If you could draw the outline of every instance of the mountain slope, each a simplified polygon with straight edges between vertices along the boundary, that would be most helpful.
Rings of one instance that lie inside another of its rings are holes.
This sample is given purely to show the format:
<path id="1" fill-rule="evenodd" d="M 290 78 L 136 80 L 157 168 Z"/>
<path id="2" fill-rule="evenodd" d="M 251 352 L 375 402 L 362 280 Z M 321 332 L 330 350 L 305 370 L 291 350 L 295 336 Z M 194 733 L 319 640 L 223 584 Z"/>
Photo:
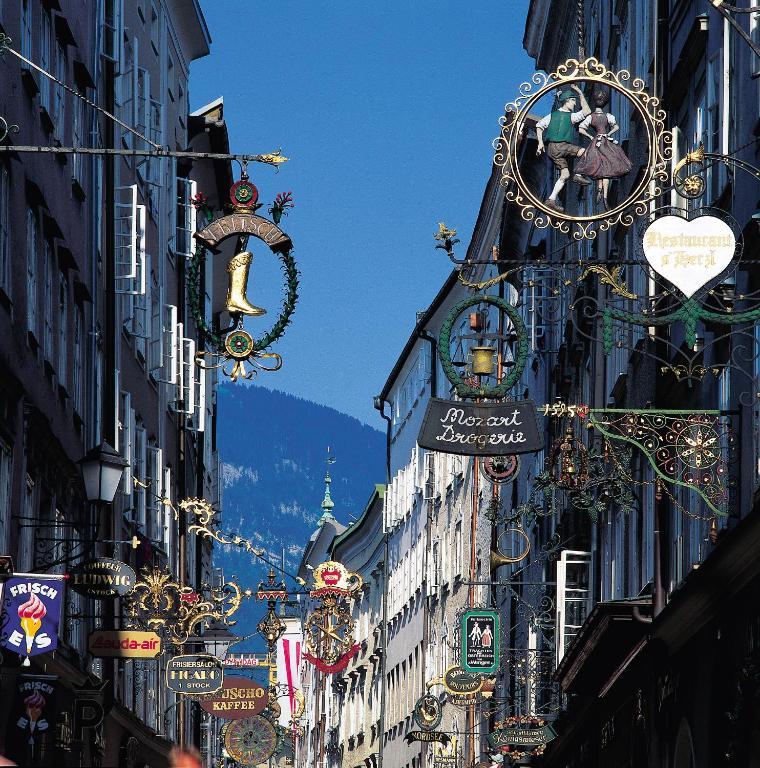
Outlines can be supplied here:
<path id="1" fill-rule="evenodd" d="M 280 392 L 259 387 L 224 384 L 218 391 L 218 426 L 217 441 L 222 462 L 222 482 L 223 486 L 221 528 L 239 534 L 263 547 L 279 562 L 284 549 L 287 570 L 293 572 L 322 512 L 320 505 L 324 495 L 327 447 L 336 460 L 330 467 L 332 497 L 335 503 L 333 514 L 344 524 L 359 516 L 377 483 L 385 480 L 385 441 L 383 433 L 333 409 Z M 259 581 L 266 576 L 266 567 L 235 548 L 215 546 L 214 565 L 223 568 L 227 579 L 234 574 L 242 585 L 255 589 Z M 241 618 L 235 634 L 250 632 L 263 611 L 263 605 L 249 602 L 240 609 Z"/>

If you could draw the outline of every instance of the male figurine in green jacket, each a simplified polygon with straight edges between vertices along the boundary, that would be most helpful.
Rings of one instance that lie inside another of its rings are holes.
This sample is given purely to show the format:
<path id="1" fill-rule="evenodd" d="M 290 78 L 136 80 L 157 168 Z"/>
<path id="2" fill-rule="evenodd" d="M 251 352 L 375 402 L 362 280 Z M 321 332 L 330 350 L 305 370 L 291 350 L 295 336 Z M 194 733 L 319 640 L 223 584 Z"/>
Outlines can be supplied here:
<path id="1" fill-rule="evenodd" d="M 541 155 L 545 150 L 560 174 L 549 197 L 545 202 L 546 206 L 560 212 L 565 210 L 557 198 L 571 174 L 568 159 L 582 156 L 586 149 L 574 143 L 576 126 L 591 114 L 591 109 L 581 89 L 576 83 L 559 93 L 557 100 L 560 106 L 538 122 L 536 126 L 538 144 L 537 155 Z M 586 185 L 592 183 L 589 179 L 579 174 L 575 174 L 572 180 L 579 184 Z M 579 99 L 582 110 L 575 111 Z"/>

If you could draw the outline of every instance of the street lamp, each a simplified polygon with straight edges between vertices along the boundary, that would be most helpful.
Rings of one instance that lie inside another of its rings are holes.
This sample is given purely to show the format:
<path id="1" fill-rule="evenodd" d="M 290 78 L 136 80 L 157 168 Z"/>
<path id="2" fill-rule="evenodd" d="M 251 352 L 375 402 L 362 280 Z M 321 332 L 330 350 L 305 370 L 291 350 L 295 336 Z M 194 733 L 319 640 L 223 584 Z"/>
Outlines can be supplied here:
<path id="1" fill-rule="evenodd" d="M 124 470 L 130 464 L 105 441 L 92 449 L 78 462 L 81 467 L 87 498 L 92 503 L 100 505 L 112 503 Z"/>
<path id="2" fill-rule="evenodd" d="M 214 625 L 208 627 L 200 637 L 204 644 L 207 652 L 222 662 L 226 657 L 230 646 L 237 642 L 240 638 L 231 633 L 224 625 Z"/>

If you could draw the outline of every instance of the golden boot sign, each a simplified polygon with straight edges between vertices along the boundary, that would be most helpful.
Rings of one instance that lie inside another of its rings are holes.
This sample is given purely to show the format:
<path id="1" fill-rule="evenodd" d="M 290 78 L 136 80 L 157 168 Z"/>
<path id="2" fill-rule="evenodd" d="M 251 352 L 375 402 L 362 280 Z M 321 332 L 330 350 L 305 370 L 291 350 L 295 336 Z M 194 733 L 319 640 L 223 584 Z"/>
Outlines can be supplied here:
<path id="1" fill-rule="evenodd" d="M 198 323 L 206 332 L 208 351 L 199 353 L 195 362 L 203 368 L 218 367 L 235 382 L 240 378 L 251 379 L 257 371 L 277 371 L 282 365 L 282 359 L 277 353 L 265 351 L 281 337 L 289 323 L 297 301 L 298 271 L 291 253 L 293 247 L 290 238 L 275 223 L 255 214 L 259 207 L 257 190 L 244 171 L 240 180 L 230 190 L 231 213 L 211 222 L 194 236 L 198 245 L 192 264 L 194 279 L 190 280 L 191 307 Z M 261 241 L 280 258 L 286 282 L 286 296 L 280 313 L 271 329 L 263 337 L 255 338 L 243 325 L 244 317 L 260 317 L 267 313 L 266 309 L 255 305 L 248 299 L 250 274 L 253 263 L 253 253 L 245 249 L 250 236 Z M 230 317 L 231 325 L 216 335 L 202 316 L 199 263 L 205 252 L 218 253 L 222 243 L 232 237 L 237 237 L 236 251 L 225 267 L 229 278 L 225 309 Z M 203 361 L 206 356 L 217 358 L 222 362 L 208 364 Z M 253 370 L 246 371 L 245 362 L 254 365 Z"/>

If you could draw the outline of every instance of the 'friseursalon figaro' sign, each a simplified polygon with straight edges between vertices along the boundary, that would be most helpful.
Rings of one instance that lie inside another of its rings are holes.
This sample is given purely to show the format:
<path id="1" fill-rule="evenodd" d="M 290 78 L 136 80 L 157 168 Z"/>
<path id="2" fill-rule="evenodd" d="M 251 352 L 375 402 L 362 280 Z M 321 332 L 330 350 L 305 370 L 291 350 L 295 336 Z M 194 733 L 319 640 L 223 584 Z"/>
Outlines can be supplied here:
<path id="1" fill-rule="evenodd" d="M 535 452 L 543 449 L 543 438 L 538 428 L 535 402 L 527 400 L 496 404 L 477 404 L 431 398 L 418 438 L 418 444 L 425 449 L 454 454 L 489 456 Z"/>
<path id="2" fill-rule="evenodd" d="M 99 558 L 80 565 L 69 574 L 69 586 L 79 594 L 98 599 L 108 599 L 127 594 L 132 591 L 136 581 L 136 576 L 134 570 L 126 564 L 118 560 L 107 558 Z"/>
<path id="3" fill-rule="evenodd" d="M 222 687 L 224 678 L 224 668 L 222 662 L 213 656 L 204 654 L 196 655 L 179 655 L 168 660 L 166 668 L 166 683 L 168 688 L 176 693 L 197 695 L 214 693 Z"/>

